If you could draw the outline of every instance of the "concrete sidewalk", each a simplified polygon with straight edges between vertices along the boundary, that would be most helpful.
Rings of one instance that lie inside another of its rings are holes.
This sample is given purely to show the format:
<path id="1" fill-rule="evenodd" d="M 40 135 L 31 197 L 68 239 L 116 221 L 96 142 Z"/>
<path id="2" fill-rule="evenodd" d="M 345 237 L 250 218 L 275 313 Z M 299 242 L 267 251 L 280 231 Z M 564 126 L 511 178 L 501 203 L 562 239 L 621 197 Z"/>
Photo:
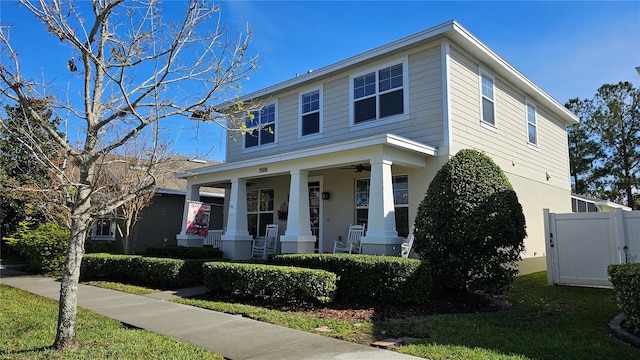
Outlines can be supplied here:
<path id="1" fill-rule="evenodd" d="M 165 301 L 171 297 L 191 295 L 205 289 L 194 288 L 141 296 L 80 284 L 78 292 L 78 305 L 83 308 L 133 326 L 169 336 L 194 344 L 233 360 L 250 359 L 309 359 L 318 360 L 331 359 L 352 360 L 377 359 L 394 360 L 418 358 L 391 351 L 379 349 L 261 322 L 235 315 L 231 315 Z M 7 269 L 0 269 L 0 279 L 3 284 L 56 300 L 59 299 L 60 283 L 52 278 L 27 275 Z"/>

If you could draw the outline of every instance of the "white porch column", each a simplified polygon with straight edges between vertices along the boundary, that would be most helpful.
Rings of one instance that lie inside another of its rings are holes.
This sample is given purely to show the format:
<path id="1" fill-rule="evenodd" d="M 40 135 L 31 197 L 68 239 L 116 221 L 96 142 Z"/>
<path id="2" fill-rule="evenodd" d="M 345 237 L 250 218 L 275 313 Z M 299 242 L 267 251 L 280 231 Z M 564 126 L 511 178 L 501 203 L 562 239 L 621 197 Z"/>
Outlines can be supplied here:
<path id="1" fill-rule="evenodd" d="M 371 162 L 370 188 L 369 193 L 368 222 L 365 235 L 362 239 L 362 247 L 363 253 L 371 254 L 394 255 L 399 255 L 402 238 L 398 237 L 396 228 L 391 165 L 391 161 L 385 160 Z"/>
<path id="2" fill-rule="evenodd" d="M 289 209 L 285 234 L 280 237 L 281 249 L 281 253 L 313 253 L 315 248 L 315 237 L 311 232 L 310 227 L 309 204 L 308 181 L 308 171 L 304 170 L 293 170 L 290 172 L 291 176 L 289 199 Z"/>
<path id="3" fill-rule="evenodd" d="M 221 237 L 222 243 L 222 248 L 225 258 L 236 259 L 247 259 L 251 258 L 252 237 L 248 232 L 247 211 L 246 179 L 234 178 L 231 182 L 227 220 L 227 224 L 225 232 Z"/>
<path id="4" fill-rule="evenodd" d="M 203 237 L 199 236 L 191 235 L 186 235 L 187 222 L 189 211 L 189 201 L 200 201 L 200 185 L 187 184 L 183 214 L 182 224 L 181 231 L 176 237 L 178 246 L 193 247 L 203 247 Z"/>

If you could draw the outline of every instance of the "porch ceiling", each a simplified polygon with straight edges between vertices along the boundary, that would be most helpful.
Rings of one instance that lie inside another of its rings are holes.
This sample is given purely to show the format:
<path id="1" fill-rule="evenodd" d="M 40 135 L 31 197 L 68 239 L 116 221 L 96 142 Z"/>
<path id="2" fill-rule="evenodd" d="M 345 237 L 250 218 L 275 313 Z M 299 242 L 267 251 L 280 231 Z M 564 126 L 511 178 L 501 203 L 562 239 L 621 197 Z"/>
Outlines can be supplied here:
<path id="1" fill-rule="evenodd" d="M 362 163 L 366 164 L 377 161 L 390 161 L 394 164 L 413 168 L 426 166 L 426 160 L 428 156 L 437 156 L 438 149 L 434 147 L 392 134 L 380 134 L 373 136 L 326 145 L 243 161 L 223 164 L 195 169 L 188 172 L 177 174 L 176 177 L 187 179 L 190 184 L 197 185 L 223 184 L 232 178 L 255 178 L 288 174 L 292 170 L 318 170 L 353 164 Z"/>

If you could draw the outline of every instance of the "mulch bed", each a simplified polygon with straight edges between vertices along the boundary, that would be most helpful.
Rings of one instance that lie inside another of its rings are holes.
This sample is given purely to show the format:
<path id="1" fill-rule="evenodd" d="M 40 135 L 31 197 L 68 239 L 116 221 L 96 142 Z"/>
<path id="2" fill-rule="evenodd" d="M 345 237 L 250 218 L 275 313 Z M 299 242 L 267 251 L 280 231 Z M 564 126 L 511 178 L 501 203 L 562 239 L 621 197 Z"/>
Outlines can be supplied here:
<path id="1" fill-rule="evenodd" d="M 209 293 L 194 297 L 203 300 L 245 304 L 286 312 L 299 312 L 311 314 L 319 317 L 332 318 L 340 320 L 366 322 L 381 321 L 389 319 L 438 314 L 473 313 L 492 312 L 507 309 L 512 305 L 506 300 L 501 298 L 490 298 L 477 294 L 459 292 L 435 295 L 425 304 L 416 306 L 370 305 L 357 305 L 336 301 L 329 304 L 321 305 L 299 301 L 290 301 L 269 297 L 252 297 Z"/>

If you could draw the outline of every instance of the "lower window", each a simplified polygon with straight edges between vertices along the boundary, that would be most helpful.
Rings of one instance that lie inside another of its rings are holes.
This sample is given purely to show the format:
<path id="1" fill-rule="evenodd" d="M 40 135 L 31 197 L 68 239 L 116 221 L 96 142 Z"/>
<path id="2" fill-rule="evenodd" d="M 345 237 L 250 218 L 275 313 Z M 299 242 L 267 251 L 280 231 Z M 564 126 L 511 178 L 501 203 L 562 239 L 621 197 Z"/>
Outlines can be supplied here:
<path id="1" fill-rule="evenodd" d="M 274 218 L 274 193 L 273 189 L 266 189 L 264 190 L 258 190 L 248 191 L 247 194 L 248 231 L 254 238 L 265 234 L 267 224 L 273 224 Z"/>

